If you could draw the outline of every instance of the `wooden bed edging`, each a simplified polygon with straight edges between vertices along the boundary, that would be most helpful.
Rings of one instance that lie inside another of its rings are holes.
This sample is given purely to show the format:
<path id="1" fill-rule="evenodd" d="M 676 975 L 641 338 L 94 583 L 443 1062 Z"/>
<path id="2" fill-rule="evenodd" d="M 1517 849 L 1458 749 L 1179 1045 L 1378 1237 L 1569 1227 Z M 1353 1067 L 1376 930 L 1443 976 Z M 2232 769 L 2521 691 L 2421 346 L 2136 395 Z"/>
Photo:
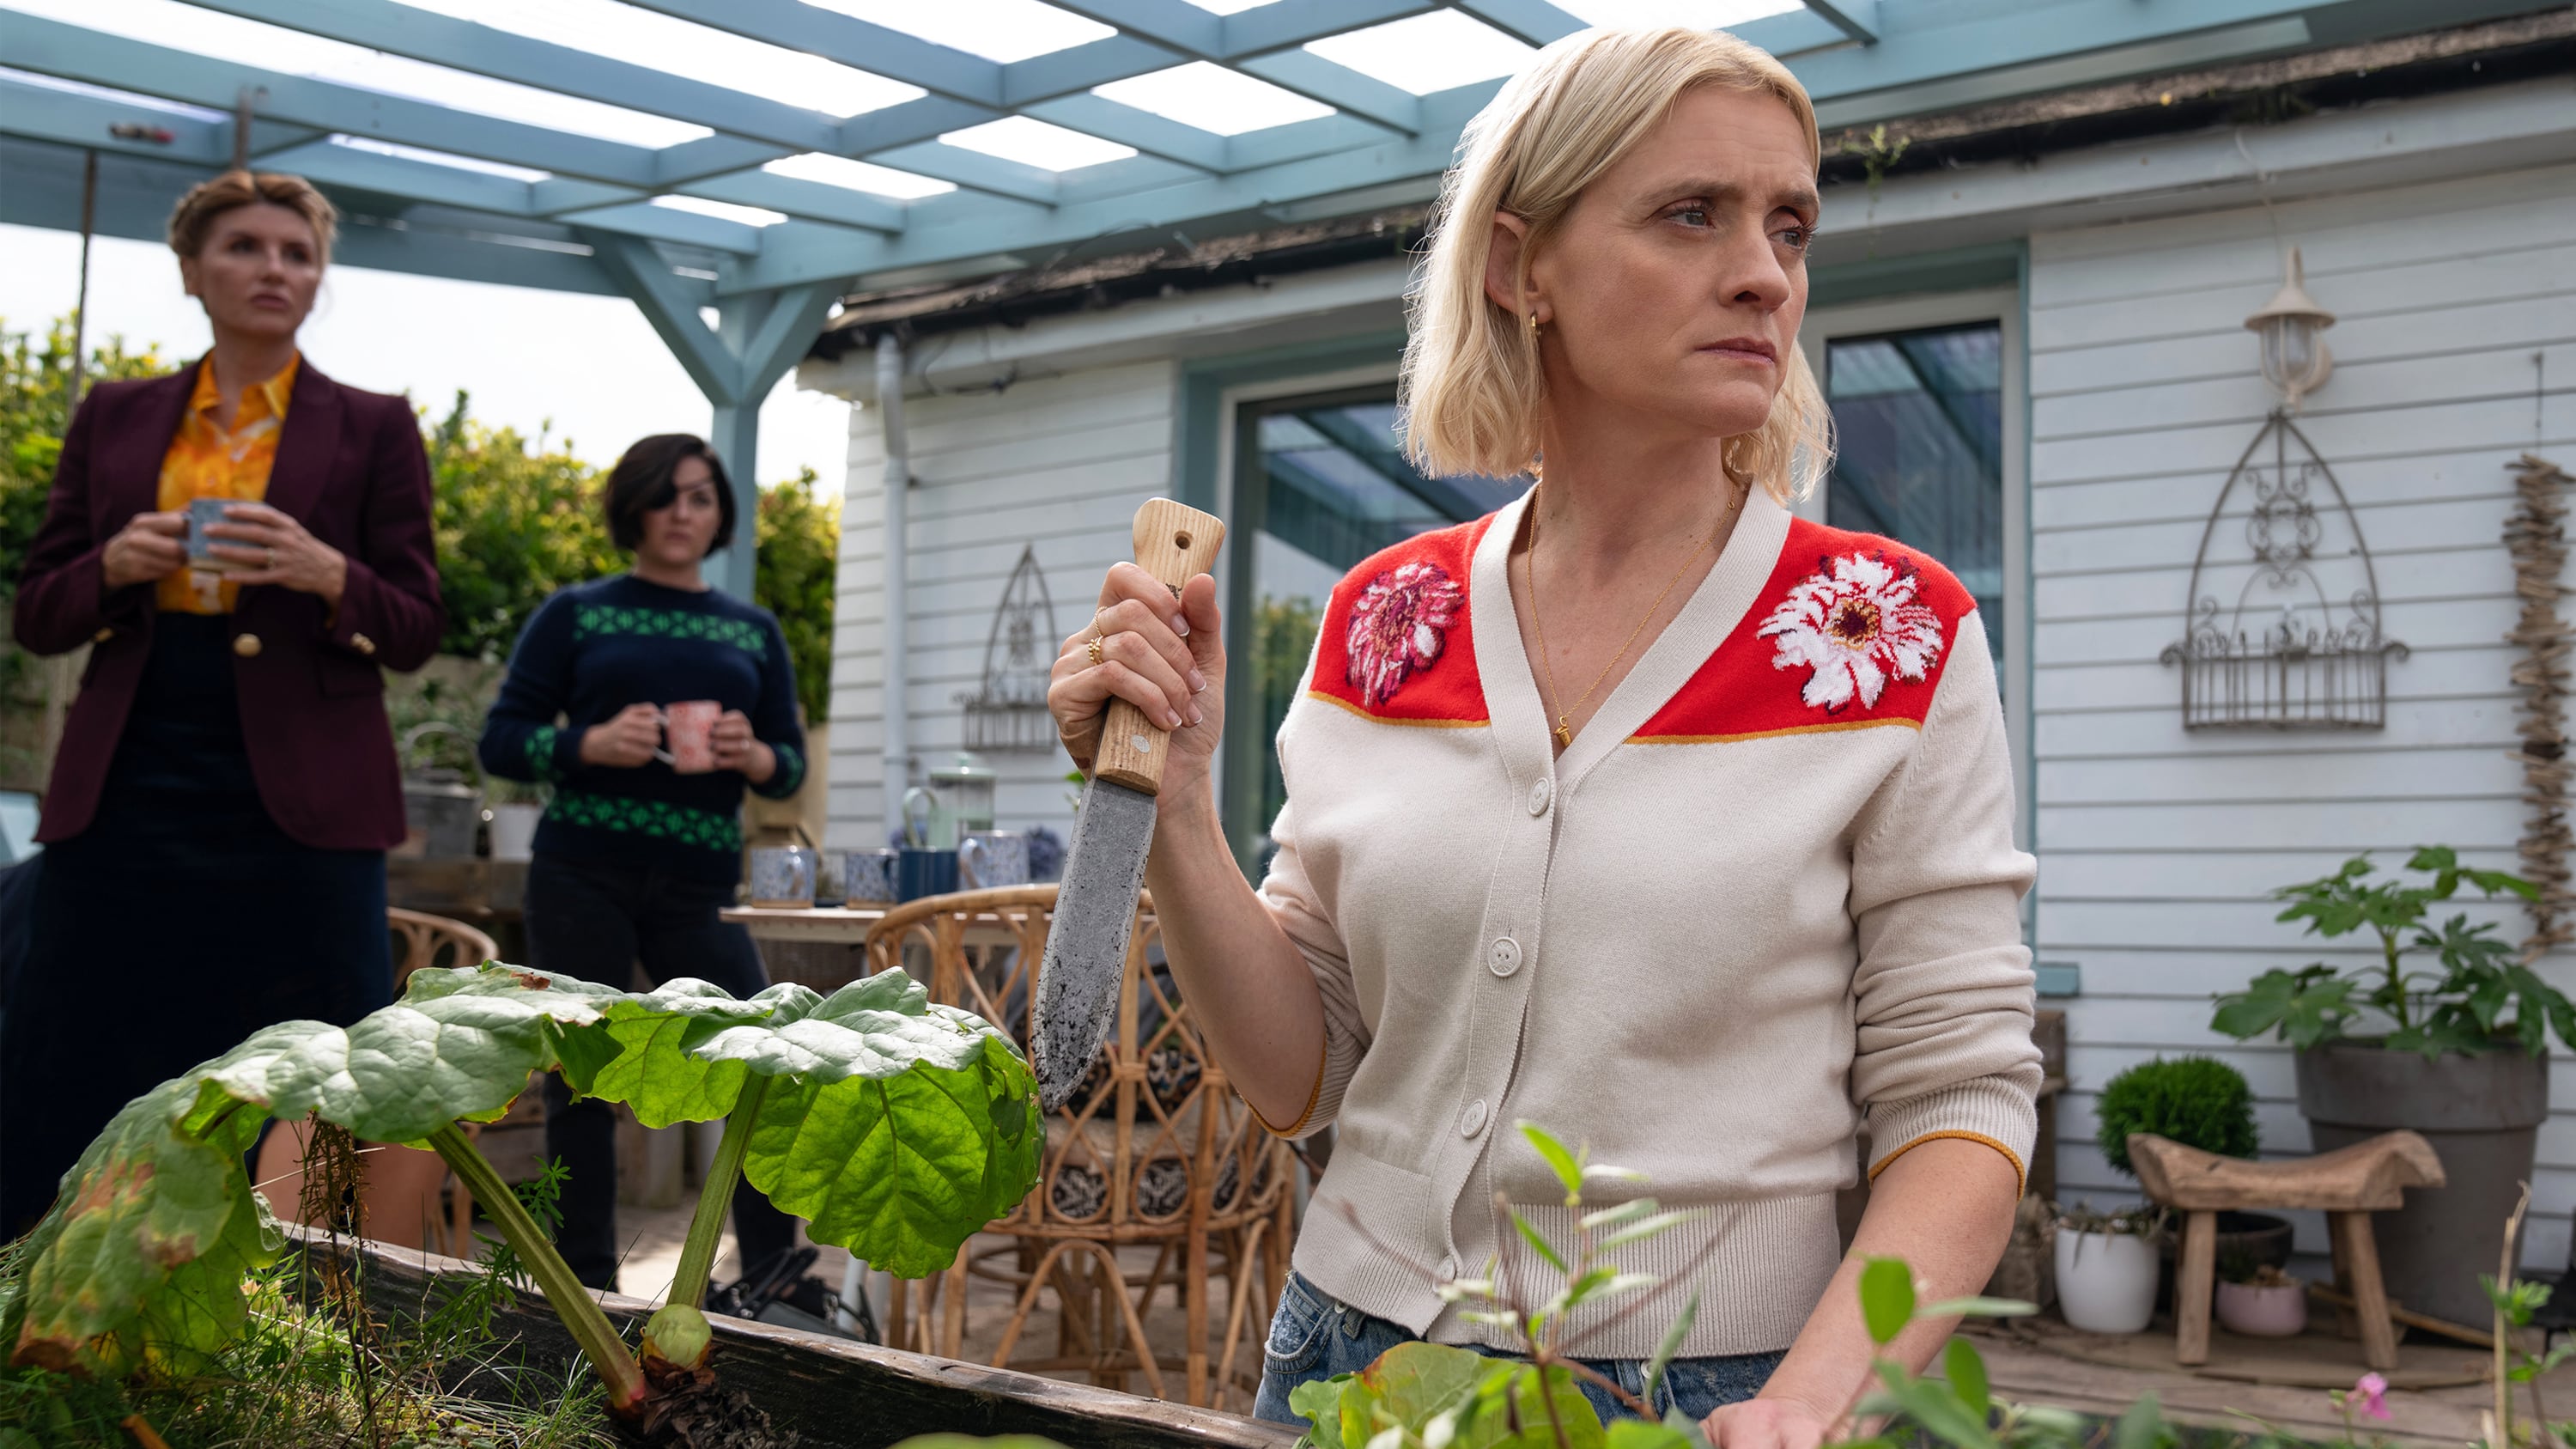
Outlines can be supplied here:
<path id="1" fill-rule="evenodd" d="M 710 1316 L 716 1339 L 714 1362 L 725 1384 L 746 1392 L 783 1429 L 795 1430 L 811 1449 L 881 1449 L 916 1434 L 947 1431 L 979 1435 L 1036 1434 L 1078 1449 L 1291 1449 L 1298 1431 L 1237 1416 L 1012 1371 L 906 1352 L 737 1318 Z M 441 1280 L 479 1273 L 476 1265 L 439 1255 L 371 1242 L 353 1244 L 289 1223 L 290 1246 L 345 1258 L 354 1246 L 364 1258 L 363 1291 L 378 1316 L 410 1315 L 441 1296 Z M 572 1340 L 532 1291 L 494 1324 L 534 1359 L 568 1365 L 575 1353 Z M 633 1341 L 656 1304 L 616 1293 L 597 1296 L 609 1319 Z"/>

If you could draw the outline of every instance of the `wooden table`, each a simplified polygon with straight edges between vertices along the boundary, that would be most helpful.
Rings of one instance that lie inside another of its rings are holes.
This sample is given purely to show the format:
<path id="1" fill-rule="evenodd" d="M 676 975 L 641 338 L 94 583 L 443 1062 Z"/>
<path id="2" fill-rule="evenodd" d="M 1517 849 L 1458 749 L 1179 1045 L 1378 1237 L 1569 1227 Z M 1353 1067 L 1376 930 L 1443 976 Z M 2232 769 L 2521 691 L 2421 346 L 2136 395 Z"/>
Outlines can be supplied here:
<path id="1" fill-rule="evenodd" d="M 883 908 L 814 907 L 810 908 L 740 906 L 722 909 L 720 915 L 723 922 L 744 925 L 755 938 L 764 939 L 854 945 L 863 943 L 868 932 L 887 914 Z"/>

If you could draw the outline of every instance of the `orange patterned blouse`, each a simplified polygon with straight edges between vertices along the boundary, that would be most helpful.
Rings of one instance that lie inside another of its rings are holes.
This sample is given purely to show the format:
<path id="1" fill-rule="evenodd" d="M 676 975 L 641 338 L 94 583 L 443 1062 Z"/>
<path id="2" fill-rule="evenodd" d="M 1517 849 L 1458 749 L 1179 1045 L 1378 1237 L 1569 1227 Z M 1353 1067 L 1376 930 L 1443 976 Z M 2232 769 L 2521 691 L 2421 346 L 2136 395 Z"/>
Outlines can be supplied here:
<path id="1" fill-rule="evenodd" d="M 200 366 L 195 388 L 178 430 L 164 456 L 159 482 L 157 509 L 184 512 L 193 499 L 209 497 L 263 502 L 300 358 L 291 359 L 275 376 L 244 390 L 229 432 L 215 420 L 221 397 L 210 355 Z M 160 610 L 201 614 L 231 613 L 237 588 L 218 573 L 184 569 L 158 581 L 157 603 Z"/>

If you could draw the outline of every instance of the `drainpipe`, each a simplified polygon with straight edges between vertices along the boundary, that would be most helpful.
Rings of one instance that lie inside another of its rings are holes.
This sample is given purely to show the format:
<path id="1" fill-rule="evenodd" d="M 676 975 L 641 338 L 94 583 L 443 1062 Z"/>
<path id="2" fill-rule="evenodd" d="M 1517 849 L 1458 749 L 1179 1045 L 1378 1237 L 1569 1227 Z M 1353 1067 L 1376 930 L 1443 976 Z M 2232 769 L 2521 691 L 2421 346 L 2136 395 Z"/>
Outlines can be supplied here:
<path id="1" fill-rule="evenodd" d="M 903 413 L 903 353 L 900 341 L 890 328 L 876 342 L 876 396 L 879 408 L 884 470 L 883 562 L 884 618 L 883 666 L 883 771 L 884 817 L 889 831 L 902 826 L 904 796 L 909 787 L 910 756 L 907 696 L 907 495 L 910 479 Z"/>

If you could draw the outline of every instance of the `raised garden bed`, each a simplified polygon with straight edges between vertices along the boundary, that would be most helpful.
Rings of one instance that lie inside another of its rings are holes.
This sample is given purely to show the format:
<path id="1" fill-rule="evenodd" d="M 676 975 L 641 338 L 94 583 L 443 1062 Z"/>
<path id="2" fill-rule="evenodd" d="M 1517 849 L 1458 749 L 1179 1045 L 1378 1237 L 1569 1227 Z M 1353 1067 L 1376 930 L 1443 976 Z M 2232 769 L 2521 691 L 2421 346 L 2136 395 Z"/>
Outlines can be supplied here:
<path id="1" fill-rule="evenodd" d="M 879 1449 L 919 1433 L 1038 1434 L 1073 1449 L 1286 1449 L 1297 1441 L 1297 1431 L 1232 1415 L 1011 1371 L 920 1355 L 741 1319 L 713 1317 L 713 1357 L 727 1387 L 742 1391 L 805 1449 Z M 359 1282 L 370 1310 L 398 1334 L 403 1323 L 482 1271 L 473 1264 L 410 1249 L 332 1241 L 308 1229 L 290 1227 L 311 1253 L 361 1258 Z M 569 1369 L 577 1351 L 561 1324 L 532 1293 L 494 1319 L 494 1332 L 522 1350 L 529 1361 Z M 646 1300 L 609 1293 L 598 1299 L 612 1324 L 632 1342 L 655 1306 Z"/>

